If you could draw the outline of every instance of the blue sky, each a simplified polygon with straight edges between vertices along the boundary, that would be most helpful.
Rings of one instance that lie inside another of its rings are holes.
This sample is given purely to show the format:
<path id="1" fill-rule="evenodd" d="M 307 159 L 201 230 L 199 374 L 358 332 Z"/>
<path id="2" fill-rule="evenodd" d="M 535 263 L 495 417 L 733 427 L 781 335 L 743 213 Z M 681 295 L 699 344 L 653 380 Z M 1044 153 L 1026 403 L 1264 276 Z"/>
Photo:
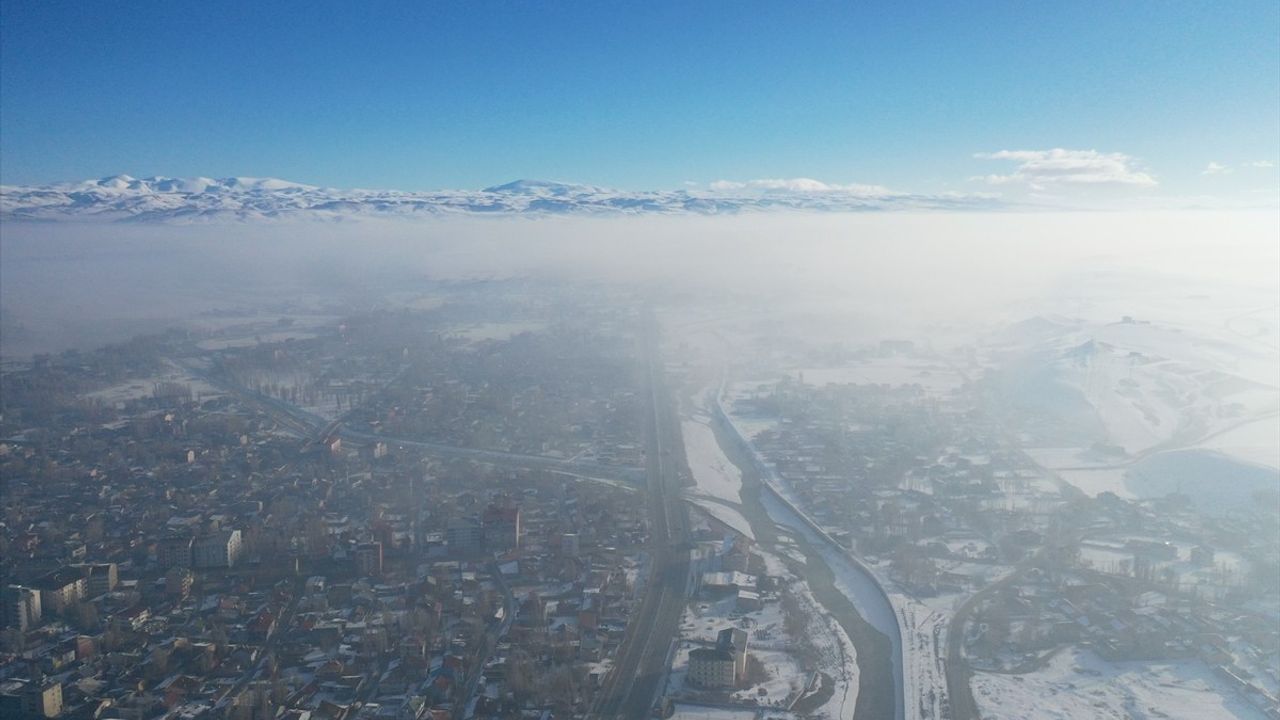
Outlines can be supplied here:
<path id="1" fill-rule="evenodd" d="M 675 188 L 691 182 L 807 177 L 830 183 L 865 183 L 912 191 L 1056 192 L 1063 188 L 1118 187 L 1137 194 L 1250 196 L 1275 192 L 1280 162 L 1280 2 L 1260 2 L 861 3 L 364 3 L 68 3 L 4 0 L 0 22 L 0 181 L 15 185 L 115 175 L 270 176 L 335 187 L 476 188 L 520 177 L 554 178 L 625 188 Z M 1056 148 L 1097 154 L 994 155 L 1003 151 L 1040 152 Z"/>

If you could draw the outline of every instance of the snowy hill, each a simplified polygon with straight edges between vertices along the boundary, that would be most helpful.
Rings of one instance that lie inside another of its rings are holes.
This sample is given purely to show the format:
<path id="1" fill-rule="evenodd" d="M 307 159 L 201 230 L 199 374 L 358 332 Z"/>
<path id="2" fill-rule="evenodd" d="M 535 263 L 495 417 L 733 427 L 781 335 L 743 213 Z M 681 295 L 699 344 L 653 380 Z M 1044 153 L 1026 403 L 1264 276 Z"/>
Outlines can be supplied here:
<path id="1" fill-rule="evenodd" d="M 354 217 L 422 217 L 477 214 L 592 215 L 637 214 L 694 214 L 705 215 L 774 210 L 837 212 L 901 209 L 990 209 L 997 201 L 983 196 L 899 194 L 880 188 L 777 189 L 766 192 L 748 188 L 723 190 L 623 191 L 584 185 L 538 180 L 520 180 L 479 190 L 402 191 L 323 188 L 271 178 L 179 178 L 118 175 L 96 180 L 35 186 L 0 186 L 0 221 L 108 221 L 182 223 L 228 220 L 249 221 L 290 218 L 332 220 Z"/>
<path id="2" fill-rule="evenodd" d="M 1272 417 L 1280 408 L 1276 355 L 1228 332 L 1191 331 L 1175 326 L 1143 322 L 1061 324 L 1039 318 L 1019 324 L 998 336 L 1011 351 L 999 376 L 1012 400 L 1092 436 L 1089 440 L 1117 447 L 1134 456 L 1162 448 L 1185 446 L 1256 419 Z"/>
<path id="3" fill-rule="evenodd" d="M 564 196 L 571 195 L 582 195 L 609 192 L 597 187 L 585 185 L 551 181 L 522 179 L 501 185 L 485 188 L 484 192 L 491 193 Z"/>

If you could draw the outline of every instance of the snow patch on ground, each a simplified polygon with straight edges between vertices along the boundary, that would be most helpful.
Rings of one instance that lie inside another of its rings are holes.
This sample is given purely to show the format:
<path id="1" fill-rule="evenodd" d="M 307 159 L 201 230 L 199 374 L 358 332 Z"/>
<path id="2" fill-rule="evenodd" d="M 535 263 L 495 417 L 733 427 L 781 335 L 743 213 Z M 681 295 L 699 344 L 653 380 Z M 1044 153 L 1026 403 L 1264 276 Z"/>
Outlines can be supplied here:
<path id="1" fill-rule="evenodd" d="M 758 648 L 748 651 L 762 666 L 767 674 L 766 679 L 747 688 L 734 692 L 732 697 L 739 701 L 754 701 L 766 706 L 782 706 L 791 698 L 802 692 L 808 678 L 792 655 L 786 651 Z"/>
<path id="2" fill-rule="evenodd" d="M 687 500 L 697 508 L 746 537 L 755 540 L 749 523 L 741 513 L 741 495 L 742 483 L 741 472 L 725 454 L 720 447 L 709 417 L 699 413 L 680 421 L 687 462 L 696 486 L 685 491 Z"/>
<path id="3" fill-rule="evenodd" d="M 793 378 L 815 386 L 842 384 L 904 386 L 919 385 L 927 394 L 935 396 L 946 396 L 963 385 L 963 380 L 957 372 L 943 365 L 919 358 L 896 356 L 889 358 L 877 358 L 864 360 L 838 367 L 810 368 L 798 369 L 789 373 Z"/>
<path id="4" fill-rule="evenodd" d="M 500 341 L 507 340 L 517 335 L 527 332 L 536 332 L 543 329 L 544 325 L 540 323 L 525 323 L 513 322 L 509 323 L 495 322 L 487 322 L 472 325 L 455 327 L 445 333 L 447 336 L 459 338 L 475 343 L 491 340 Z"/>
<path id="5" fill-rule="evenodd" d="M 1233 458 L 1246 462 L 1273 468 L 1280 468 L 1280 415 L 1274 415 L 1268 418 L 1245 424 L 1210 439 L 1204 443 L 1202 447 L 1218 451 Z"/>
<path id="6" fill-rule="evenodd" d="M 1071 648 L 1058 654 L 1040 671 L 1023 675 L 1010 675 L 976 672 L 972 679 L 973 694 L 983 717 L 989 720 L 1040 718 L 1048 720 L 1074 720 L 1078 718 L 1096 718 L 1100 720 L 1202 720 L 1208 718 L 1260 719 L 1265 716 L 1228 688 L 1200 660 L 1169 663 L 1109 663 L 1089 651 Z"/>
<path id="7" fill-rule="evenodd" d="M 196 377 L 174 363 L 166 362 L 164 369 L 150 377 L 133 379 L 84 394 L 84 397 L 99 401 L 109 406 L 134 400 L 153 397 L 156 386 L 162 383 L 174 383 L 190 387 L 193 399 L 208 398 L 225 394 L 222 390 Z"/>
<path id="8" fill-rule="evenodd" d="M 1244 507 L 1256 501 L 1255 492 L 1273 492 L 1280 489 L 1280 469 L 1240 462 L 1222 453 L 1205 450 L 1185 450 L 1154 454 L 1130 467 L 1125 478 L 1125 487 L 1137 497 L 1159 497 L 1176 492 L 1186 494 L 1201 511 L 1213 513 Z"/>
<path id="9" fill-rule="evenodd" d="M 1280 467 L 1280 444 L 1275 425 L 1242 431 L 1239 437 L 1230 437 L 1232 429 L 1274 417 L 1280 403 L 1280 359 L 1273 346 L 1259 345 L 1257 338 L 1222 329 L 1130 320 L 1123 322 L 1057 325 L 1045 334 L 1021 338 L 1013 345 L 999 348 L 997 364 L 1015 402 L 1027 404 L 1102 443 L 1120 448 L 1131 456 L 1214 441 L 1209 445 L 1255 463 L 1260 456 L 1273 467 Z M 1039 448 L 1030 453 L 1048 467 L 1080 468 L 1108 462 L 1087 452 Z"/>
<path id="10" fill-rule="evenodd" d="M 1123 467 L 1108 468 L 1061 470 L 1057 471 L 1057 475 L 1089 496 L 1095 496 L 1104 492 L 1111 492 L 1122 498 L 1129 499 L 1135 499 L 1136 495 L 1126 487 L 1125 480 L 1127 468 Z"/>
<path id="11" fill-rule="evenodd" d="M 742 483 L 740 470 L 725 456 L 718 443 L 714 431 L 709 424 L 710 420 L 704 416 L 697 416 L 693 419 L 682 420 L 681 425 L 688 464 L 696 485 L 697 494 L 733 504 L 740 504 Z"/>
<path id="12" fill-rule="evenodd" d="M 671 717 L 672 720 L 758 720 L 758 711 L 751 708 L 735 708 L 705 705 L 697 705 L 685 703 L 677 703 L 674 707 L 674 713 Z M 771 710 L 767 714 L 767 718 L 791 718 L 793 714 Z"/>
<path id="13" fill-rule="evenodd" d="M 821 669 L 835 679 L 835 689 L 833 695 L 816 713 L 832 720 L 852 720 L 859 689 L 859 673 L 856 661 L 856 652 L 851 640 L 840 625 L 815 599 L 806 582 L 800 581 L 793 584 L 790 589 L 809 617 L 808 638 L 818 652 Z"/>
<path id="14" fill-rule="evenodd" d="M 694 496 L 687 499 L 695 508 L 709 515 L 717 521 L 727 526 L 736 532 L 754 541 L 755 538 L 749 523 L 743 516 L 739 510 L 712 499 Z"/>
<path id="15" fill-rule="evenodd" d="M 197 344 L 198 348 L 211 351 L 254 347 L 260 344 L 277 343 L 293 340 L 303 340 L 312 339 L 318 336 L 313 332 L 298 330 L 248 334 L 243 336 L 200 340 Z"/>

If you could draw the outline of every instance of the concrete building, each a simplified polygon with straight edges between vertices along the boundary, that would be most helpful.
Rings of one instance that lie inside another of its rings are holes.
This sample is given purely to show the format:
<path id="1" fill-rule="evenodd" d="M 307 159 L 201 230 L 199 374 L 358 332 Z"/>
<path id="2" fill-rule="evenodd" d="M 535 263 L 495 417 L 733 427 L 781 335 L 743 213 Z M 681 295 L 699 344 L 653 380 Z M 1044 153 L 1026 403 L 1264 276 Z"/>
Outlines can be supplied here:
<path id="1" fill-rule="evenodd" d="M 194 582 L 194 577 L 192 572 L 186 568 L 175 567 L 169 569 L 165 575 L 165 591 L 168 596 L 179 598 L 184 598 L 189 595 Z"/>
<path id="2" fill-rule="evenodd" d="M 40 625 L 42 618 L 41 594 L 38 590 L 16 585 L 11 585 L 4 591 L 4 618 L 7 627 L 14 628 L 24 633 L 28 630 Z"/>
<path id="3" fill-rule="evenodd" d="M 754 590 L 757 586 L 757 579 L 753 576 L 737 571 L 729 571 L 725 572 L 714 572 L 704 573 L 701 579 L 701 584 L 704 589 L 713 593 L 735 593 L 740 590 Z"/>
<path id="4" fill-rule="evenodd" d="M 358 544 L 353 554 L 357 574 L 362 577 L 376 577 L 381 575 L 383 570 L 383 548 L 382 543 L 377 541 Z"/>
<path id="5" fill-rule="evenodd" d="M 469 517 L 450 521 L 445 530 L 445 540 L 450 552 L 454 554 L 467 554 L 482 549 L 484 545 L 484 530 L 480 523 Z"/>
<path id="6" fill-rule="evenodd" d="M 0 685 L 0 717 L 9 718 L 54 718 L 62 715 L 62 688 L 59 683 L 51 682 L 37 684 L 21 680 L 14 680 Z"/>
<path id="7" fill-rule="evenodd" d="M 688 681 L 694 685 L 707 688 L 727 688 L 735 686 L 735 667 L 733 655 L 718 648 L 702 647 L 691 651 L 689 655 L 689 662 Z"/>
<path id="8" fill-rule="evenodd" d="M 68 608 L 84 599 L 87 593 L 87 584 L 85 578 L 77 568 L 65 567 L 47 574 L 38 579 L 33 585 L 40 593 L 42 610 L 62 615 Z"/>
<path id="9" fill-rule="evenodd" d="M 520 531 L 520 510 L 515 507 L 496 505 L 488 506 L 482 516 L 482 524 L 486 548 L 497 550 L 513 549 L 519 547 Z"/>
<path id="10" fill-rule="evenodd" d="M 88 597 L 92 598 L 108 593 L 115 589 L 118 584 L 118 569 L 116 563 L 87 563 L 74 566 L 83 571 L 87 584 L 86 591 Z"/>
<path id="11" fill-rule="evenodd" d="M 561 536 L 561 550 L 562 554 L 568 557 L 576 557 L 581 553 L 580 539 L 579 535 L 575 533 L 567 533 Z"/>
<path id="12" fill-rule="evenodd" d="M 241 550 L 241 535 L 239 530 L 224 530 L 200 538 L 194 543 L 192 557 L 194 567 L 201 568 L 234 567 L 239 558 Z"/>
<path id="13" fill-rule="evenodd" d="M 746 670 L 747 644 L 747 634 L 743 629 L 727 628 L 719 633 L 715 648 L 698 648 L 690 651 L 688 681 L 698 686 L 709 688 L 721 688 L 736 687 L 744 681 Z"/>
<path id="14" fill-rule="evenodd" d="M 191 568 L 193 560 L 193 549 L 194 539 L 189 536 L 171 536 L 160 540 L 156 545 L 156 552 L 158 564 L 163 571 L 172 568 Z"/>

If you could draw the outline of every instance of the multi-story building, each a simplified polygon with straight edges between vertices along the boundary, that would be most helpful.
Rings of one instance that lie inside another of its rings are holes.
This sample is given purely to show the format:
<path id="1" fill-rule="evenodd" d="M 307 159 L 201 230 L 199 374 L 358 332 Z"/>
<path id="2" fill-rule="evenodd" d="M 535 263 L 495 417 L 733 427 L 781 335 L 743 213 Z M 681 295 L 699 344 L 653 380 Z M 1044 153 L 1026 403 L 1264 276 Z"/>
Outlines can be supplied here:
<path id="1" fill-rule="evenodd" d="M 191 571 L 187 568 L 175 567 L 170 569 L 166 572 L 165 579 L 165 591 L 167 595 L 179 598 L 184 598 L 188 596 L 193 585 L 194 577 Z"/>
<path id="2" fill-rule="evenodd" d="M 7 718 L 55 718 L 62 714 L 62 688 L 59 683 L 53 682 L 38 684 L 20 680 L 0 684 L 0 716 Z"/>
<path id="3" fill-rule="evenodd" d="M 716 647 L 700 647 L 692 650 L 689 655 L 688 680 L 693 685 L 710 688 L 732 687 L 736 685 L 735 680 L 734 659 L 732 654 Z"/>
<path id="4" fill-rule="evenodd" d="M 87 585 L 86 589 L 87 597 L 97 597 L 114 590 L 118 583 L 118 569 L 116 563 L 87 563 L 75 565 L 84 573 Z"/>
<path id="5" fill-rule="evenodd" d="M 580 553 L 581 549 L 580 538 L 577 533 L 564 533 L 561 538 L 561 550 L 562 554 L 568 557 L 577 557 Z"/>
<path id="6" fill-rule="evenodd" d="M 241 534 L 239 530 L 223 530 L 202 537 L 195 541 L 192 550 L 192 560 L 195 568 L 234 567 L 239 558 L 241 549 Z"/>
<path id="7" fill-rule="evenodd" d="M 46 574 L 33 583 L 34 587 L 39 590 L 42 610 L 62 615 L 68 608 L 84 599 L 87 593 L 87 583 L 84 576 L 76 567 L 65 567 Z"/>
<path id="8" fill-rule="evenodd" d="M 6 626 L 24 632 L 40 625 L 42 617 L 41 593 L 37 590 L 17 585 L 11 585 L 4 591 L 4 609 Z"/>
<path id="9" fill-rule="evenodd" d="M 382 543 L 377 541 L 358 544 L 353 554 L 357 574 L 363 577 L 375 577 L 381 575 L 383 563 L 383 550 Z"/>
<path id="10" fill-rule="evenodd" d="M 726 628 L 719 633 L 715 648 L 697 648 L 691 651 L 689 657 L 689 681 L 698 686 L 712 688 L 736 687 L 744 681 L 746 672 L 747 634 L 744 630 L 733 628 Z"/>
<path id="11" fill-rule="evenodd" d="M 450 553 L 457 554 L 468 554 L 481 549 L 484 544 L 484 531 L 482 525 L 472 518 L 462 518 L 451 521 L 446 527 L 445 538 Z"/>
<path id="12" fill-rule="evenodd" d="M 484 535 L 484 541 L 487 548 L 498 550 L 512 549 L 519 546 L 520 532 L 520 509 L 515 507 L 498 505 L 490 505 L 482 515 L 482 523 Z"/>
<path id="13" fill-rule="evenodd" d="M 189 536 L 171 536 L 160 540 L 156 546 L 157 561 L 162 571 L 177 567 L 182 568 L 192 568 L 194 539 Z"/>

